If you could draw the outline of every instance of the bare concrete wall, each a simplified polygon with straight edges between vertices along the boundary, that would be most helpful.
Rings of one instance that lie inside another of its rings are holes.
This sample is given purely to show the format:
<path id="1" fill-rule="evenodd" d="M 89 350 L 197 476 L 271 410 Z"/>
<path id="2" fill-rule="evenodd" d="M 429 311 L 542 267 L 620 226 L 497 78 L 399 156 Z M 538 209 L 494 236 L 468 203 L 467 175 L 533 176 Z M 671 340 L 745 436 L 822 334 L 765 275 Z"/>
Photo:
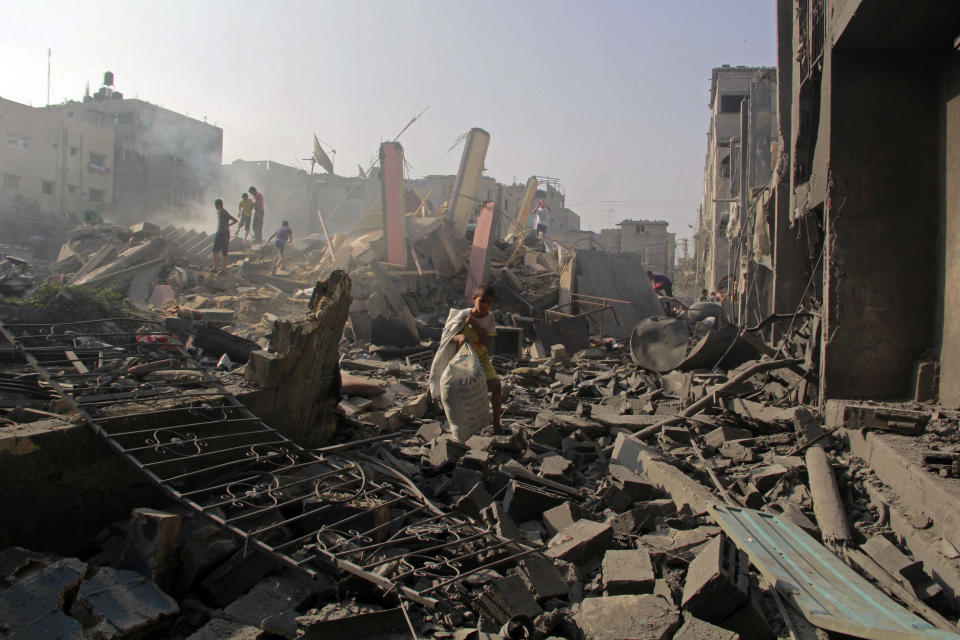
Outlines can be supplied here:
<path id="1" fill-rule="evenodd" d="M 166 507 L 172 501 L 87 427 L 55 420 L 46 420 L 0 429 L 0 549 L 17 545 L 40 551 L 53 551 L 63 554 L 78 553 L 108 524 L 126 518 L 134 507 Z"/>
<path id="2" fill-rule="evenodd" d="M 943 262 L 943 274 L 941 278 L 942 294 L 939 305 L 942 319 L 940 328 L 941 344 L 940 358 L 941 362 L 940 402 L 948 407 L 954 408 L 960 406 L 960 64 L 955 55 L 951 55 L 944 70 L 942 120 L 943 141 L 942 152 L 942 226 L 940 247 L 938 252 Z"/>
<path id="3" fill-rule="evenodd" d="M 825 397 L 895 398 L 908 396 L 913 361 L 937 342 L 934 334 L 937 269 L 934 253 L 940 208 L 938 192 L 938 107 L 940 91 L 936 54 L 928 51 L 832 51 L 832 102 L 829 114 L 831 181 L 826 212 L 826 252 L 825 307 L 827 311 L 822 385 Z"/>

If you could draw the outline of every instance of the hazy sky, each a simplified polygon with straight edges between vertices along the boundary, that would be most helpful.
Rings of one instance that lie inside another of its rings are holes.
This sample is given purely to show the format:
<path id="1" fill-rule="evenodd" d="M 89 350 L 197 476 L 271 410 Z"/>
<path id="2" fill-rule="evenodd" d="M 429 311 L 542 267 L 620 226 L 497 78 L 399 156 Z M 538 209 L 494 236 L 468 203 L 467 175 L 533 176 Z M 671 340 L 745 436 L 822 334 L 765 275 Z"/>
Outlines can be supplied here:
<path id="1" fill-rule="evenodd" d="M 475 125 L 491 132 L 486 172 L 502 182 L 523 181 L 532 174 L 561 178 L 569 206 L 581 215 L 583 228 L 597 229 L 625 218 L 663 218 L 679 236 L 689 236 L 701 194 L 710 70 L 723 64 L 775 65 L 775 8 L 771 0 L 597 0 L 590 2 L 415 0 L 156 2 L 125 1 L 61 2 L 41 1 L 9 3 L 4 10 L 4 36 L 0 42 L 0 97 L 40 106 L 46 103 L 47 48 L 53 48 L 51 102 L 81 98 L 87 81 L 95 92 L 106 69 L 114 72 L 118 91 L 214 123 L 224 129 L 224 161 L 268 159 L 289 164 L 311 155 L 313 132 L 336 149 L 336 172 L 355 176 L 357 163 L 368 167 L 382 140 L 390 140 L 419 111 L 430 108 L 401 138 L 413 177 L 457 172 L 460 148 L 447 152 L 459 135 Z M 610 215 L 606 200 L 616 201 Z"/>

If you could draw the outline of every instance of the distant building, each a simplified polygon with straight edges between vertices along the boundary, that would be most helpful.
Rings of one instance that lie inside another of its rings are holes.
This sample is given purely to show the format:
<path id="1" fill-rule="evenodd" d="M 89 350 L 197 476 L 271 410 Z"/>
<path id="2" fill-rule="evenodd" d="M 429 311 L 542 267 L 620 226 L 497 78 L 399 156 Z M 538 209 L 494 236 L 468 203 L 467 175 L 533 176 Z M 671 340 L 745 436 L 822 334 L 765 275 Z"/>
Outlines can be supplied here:
<path id="1" fill-rule="evenodd" d="M 152 218 L 164 213 L 175 215 L 179 210 L 212 200 L 212 188 L 218 178 L 222 158 L 223 132 L 220 128 L 142 100 L 125 98 L 112 88 L 113 76 L 108 72 L 105 76 L 104 85 L 94 96 L 46 108 L 68 118 L 112 129 L 114 133 L 114 146 L 111 154 L 114 201 L 110 216 L 119 222 L 130 223 Z"/>
<path id="2" fill-rule="evenodd" d="M 78 215 L 88 208 L 102 210 L 110 207 L 113 199 L 114 131 L 104 123 L 88 122 L 56 110 L 32 107 L 0 98 L 0 129 L 5 133 L 6 143 L 0 145 L 0 171 L 2 179 L 0 186 L 0 213 L 10 213 L 16 206 L 29 208 L 43 214 Z"/>
<path id="3" fill-rule="evenodd" d="M 675 266 L 676 234 L 668 232 L 668 222 L 661 220 L 628 220 L 618 223 L 617 228 L 603 229 L 598 233 L 582 230 L 571 230 L 566 233 L 563 239 L 565 243 L 575 248 L 604 250 L 611 253 L 635 253 L 641 255 L 646 266 L 649 270 L 673 276 Z"/>
<path id="4" fill-rule="evenodd" d="M 704 173 L 704 185 L 697 241 L 698 280 L 700 285 L 712 290 L 733 290 L 743 246 L 739 234 L 732 245 L 727 226 L 739 219 L 738 212 L 746 208 L 749 189 L 766 185 L 769 181 L 773 167 L 771 142 L 777 140 L 776 95 L 776 68 L 732 67 L 725 65 L 712 70 L 709 105 L 711 114 Z"/>

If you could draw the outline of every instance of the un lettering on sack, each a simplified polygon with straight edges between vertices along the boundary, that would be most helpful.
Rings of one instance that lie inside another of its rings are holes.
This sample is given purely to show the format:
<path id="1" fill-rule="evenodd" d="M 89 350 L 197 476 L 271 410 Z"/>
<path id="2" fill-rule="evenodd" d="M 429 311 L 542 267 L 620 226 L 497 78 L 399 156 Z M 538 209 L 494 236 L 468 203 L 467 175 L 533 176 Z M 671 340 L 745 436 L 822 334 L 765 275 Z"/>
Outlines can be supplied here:
<path id="1" fill-rule="evenodd" d="M 451 360 L 441 378 L 441 401 L 453 435 L 459 442 L 464 442 L 483 428 L 489 422 L 490 406 L 485 376 L 481 363 L 472 348 L 465 343 Z"/>

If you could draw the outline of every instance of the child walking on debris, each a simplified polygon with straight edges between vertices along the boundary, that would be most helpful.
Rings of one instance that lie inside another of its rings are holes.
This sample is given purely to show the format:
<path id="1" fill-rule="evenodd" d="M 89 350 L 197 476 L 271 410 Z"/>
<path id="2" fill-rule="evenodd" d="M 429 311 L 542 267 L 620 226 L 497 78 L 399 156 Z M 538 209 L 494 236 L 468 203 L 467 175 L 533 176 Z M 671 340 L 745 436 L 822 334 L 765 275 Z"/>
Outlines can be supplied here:
<path id="1" fill-rule="evenodd" d="M 502 400 L 502 387 L 487 350 L 496 334 L 496 322 L 491 309 L 495 299 L 495 293 L 493 287 L 488 284 L 479 284 L 472 295 L 473 306 L 470 310 L 467 322 L 460 334 L 456 335 L 452 339 L 456 344 L 463 345 L 467 340 L 479 359 L 485 373 L 493 412 L 493 426 L 495 432 L 499 432 L 501 427 L 500 419 Z"/>
<path id="2" fill-rule="evenodd" d="M 214 204 L 216 208 L 218 219 L 218 225 L 213 244 L 213 272 L 222 271 L 226 267 L 230 236 L 229 233 L 229 227 L 238 221 L 224 209 L 222 199 L 217 199 Z M 222 256 L 222 265 L 218 267 L 218 256 Z"/>
<path id="3" fill-rule="evenodd" d="M 249 235 L 254 204 L 253 200 L 249 198 L 247 193 L 244 192 L 238 205 L 239 223 L 237 227 L 235 237 L 238 237 L 241 229 L 245 230 L 245 242 Z"/>
<path id="4" fill-rule="evenodd" d="M 285 266 L 284 259 L 285 248 L 286 244 L 292 242 L 293 238 L 293 233 L 288 221 L 284 220 L 281 227 L 276 230 L 268 239 L 265 245 L 269 244 L 270 240 L 274 240 L 274 244 L 279 253 L 278 257 L 272 272 L 275 276 L 279 268 Z"/>

